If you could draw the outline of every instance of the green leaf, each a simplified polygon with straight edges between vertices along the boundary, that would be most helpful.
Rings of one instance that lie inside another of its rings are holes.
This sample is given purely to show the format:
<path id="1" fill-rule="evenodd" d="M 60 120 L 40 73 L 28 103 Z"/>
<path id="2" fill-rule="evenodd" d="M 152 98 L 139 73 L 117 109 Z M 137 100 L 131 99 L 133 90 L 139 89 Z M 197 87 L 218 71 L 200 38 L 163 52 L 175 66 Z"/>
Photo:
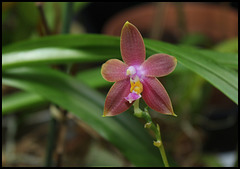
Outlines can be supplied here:
<path id="1" fill-rule="evenodd" d="M 113 144 L 136 166 L 163 166 L 160 155 L 156 148 L 152 144 L 152 139 L 144 129 L 142 124 L 137 121 L 131 114 L 126 112 L 114 117 L 102 117 L 104 101 L 104 97 L 97 92 L 89 88 L 70 76 L 52 69 L 46 68 L 19 68 L 15 69 L 9 69 L 2 73 L 2 80 L 3 84 L 13 86 L 31 92 L 36 93 L 48 100 L 60 106 L 74 114 L 98 132 L 100 135 Z"/>
<path id="2" fill-rule="evenodd" d="M 214 50 L 221 52 L 237 53 L 238 51 L 238 38 L 232 38 L 234 39 L 230 39 L 226 41 L 219 43 L 216 47 L 215 45 Z"/>
<path id="3" fill-rule="evenodd" d="M 33 49 L 26 51 L 13 52 L 9 53 L 3 55 L 2 62 L 3 62 L 2 67 L 3 70 L 9 68 L 22 66 L 31 65 L 47 64 L 56 63 L 62 63 L 81 62 L 88 62 L 99 61 L 103 61 L 110 57 L 109 55 L 107 58 L 107 55 L 102 55 L 99 51 L 99 54 L 91 52 L 87 50 L 82 50 L 58 48 L 52 48 L 48 47 L 50 48 L 45 48 Z"/>
<path id="4" fill-rule="evenodd" d="M 67 35 L 53 36 L 17 43 L 3 48 L 2 62 L 2 70 L 5 70 L 9 68 L 43 63 L 47 64 L 52 63 L 83 62 L 98 62 L 113 58 L 121 58 L 119 46 L 119 38 L 101 35 L 87 34 L 82 35 Z M 144 39 L 145 42 L 147 53 L 166 53 L 176 57 L 179 63 L 194 72 L 198 74 L 209 82 L 237 104 L 238 104 L 238 81 L 237 72 L 230 68 L 237 68 L 239 63 L 235 62 L 239 59 L 236 54 L 214 53 L 211 51 L 199 50 L 188 47 L 178 46 L 154 40 Z"/>
<path id="5" fill-rule="evenodd" d="M 42 38 L 33 39 L 17 43 L 3 47 L 3 53 L 8 53 L 14 51 L 22 51 L 39 48 L 53 47 L 66 48 L 72 48 L 79 49 L 85 47 L 86 47 L 90 50 L 96 47 L 102 48 L 100 47 L 107 47 L 111 50 L 110 48 L 116 46 L 119 48 L 119 52 L 120 52 L 120 48 L 119 46 L 120 42 L 118 37 L 107 36 L 105 35 L 91 34 L 87 34 L 75 35 L 71 34 L 69 35 L 59 35 L 42 37 Z"/>
<path id="6" fill-rule="evenodd" d="M 83 84 L 84 83 L 89 86 L 95 88 L 97 87 L 110 86 L 114 83 L 110 82 L 109 82 L 104 79 L 103 78 L 101 74 L 101 67 L 96 67 L 98 68 L 93 68 L 89 70 L 85 70 L 80 72 L 76 75 L 76 79 L 80 80 Z M 91 77 L 93 78 L 88 78 Z"/>
<path id="7" fill-rule="evenodd" d="M 183 65 L 199 75 L 216 87 L 237 104 L 238 104 L 238 79 L 237 72 L 236 72 L 221 65 L 208 57 L 203 53 L 202 53 L 197 50 L 193 50 L 190 48 L 181 47 L 154 40 L 145 39 L 145 42 L 146 48 L 154 51 L 157 53 L 166 53 L 170 55 L 174 56 L 177 58 L 178 62 L 182 63 Z"/>
<path id="8" fill-rule="evenodd" d="M 204 165 L 204 166 L 209 167 L 224 167 L 221 163 L 219 159 L 216 154 L 212 154 L 208 153 L 209 154 L 204 154 L 200 157 L 200 161 L 205 164 Z"/>
<path id="9" fill-rule="evenodd" d="M 40 96 L 36 94 L 27 92 L 18 92 L 13 94 L 4 96 L 2 98 L 2 115 L 5 115 L 9 113 L 13 113 L 17 111 L 26 111 L 35 107 L 45 106 L 48 102 L 47 100 Z M 95 88 L 106 86 L 110 87 L 113 83 L 109 82 L 102 78 L 100 71 L 102 69 L 99 67 L 95 68 L 93 68 L 89 70 L 85 70 L 80 72 L 76 75 L 76 79 L 90 87 Z M 95 77 L 93 78 L 88 78 L 90 77 Z"/>
<path id="10" fill-rule="evenodd" d="M 199 45 L 203 46 L 203 45 L 205 46 L 210 44 L 210 40 L 206 35 L 199 33 L 192 33 L 188 34 L 184 36 L 181 38 L 179 43 L 182 44 L 191 46 L 195 46 Z"/>
<path id="11" fill-rule="evenodd" d="M 49 102 L 45 99 L 37 94 L 25 92 L 18 92 L 13 94 L 5 96 L 2 97 L 2 115 L 5 115 L 12 112 L 18 112 L 27 110 L 31 109 L 35 109 L 39 107 L 46 106 Z"/>
<path id="12" fill-rule="evenodd" d="M 181 45 L 180 47 L 186 50 L 190 50 L 198 52 L 200 54 L 205 56 L 203 57 L 206 57 L 221 65 L 223 65 L 229 68 L 238 69 L 238 54 L 236 53 L 224 53 L 212 50 L 200 49 L 196 47 L 190 46 Z"/>

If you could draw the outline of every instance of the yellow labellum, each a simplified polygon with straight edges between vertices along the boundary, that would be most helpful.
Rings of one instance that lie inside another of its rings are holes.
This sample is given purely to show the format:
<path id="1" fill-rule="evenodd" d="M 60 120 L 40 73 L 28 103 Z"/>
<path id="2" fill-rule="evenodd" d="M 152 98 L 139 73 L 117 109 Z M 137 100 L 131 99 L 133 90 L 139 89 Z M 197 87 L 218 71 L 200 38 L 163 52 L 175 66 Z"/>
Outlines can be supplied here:
<path id="1" fill-rule="evenodd" d="M 131 92 L 135 91 L 138 95 L 139 94 L 143 91 L 143 86 L 138 77 L 136 81 L 135 81 L 130 78 L 131 88 L 130 87 L 130 92 Z"/>

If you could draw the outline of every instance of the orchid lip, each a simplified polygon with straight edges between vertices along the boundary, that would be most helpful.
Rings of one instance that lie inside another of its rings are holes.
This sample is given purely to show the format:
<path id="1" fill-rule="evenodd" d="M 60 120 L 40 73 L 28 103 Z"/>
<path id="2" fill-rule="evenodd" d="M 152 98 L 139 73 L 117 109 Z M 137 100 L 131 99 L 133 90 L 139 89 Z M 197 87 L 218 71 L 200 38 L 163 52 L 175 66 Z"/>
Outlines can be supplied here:
<path id="1" fill-rule="evenodd" d="M 134 90 L 133 92 L 129 93 L 127 97 L 123 97 L 130 103 L 131 103 L 136 100 L 142 97 L 141 96 L 141 95 L 136 93 Z"/>
<path id="2" fill-rule="evenodd" d="M 130 103 L 131 103 L 136 100 L 140 98 L 141 98 L 141 94 L 140 94 L 143 90 L 143 86 L 141 82 L 142 80 L 143 75 L 142 72 L 143 74 L 142 67 L 140 66 L 129 66 L 126 72 L 126 75 L 130 77 L 130 82 L 131 86 L 130 88 L 130 92 L 127 97 L 125 97 L 126 100 Z"/>

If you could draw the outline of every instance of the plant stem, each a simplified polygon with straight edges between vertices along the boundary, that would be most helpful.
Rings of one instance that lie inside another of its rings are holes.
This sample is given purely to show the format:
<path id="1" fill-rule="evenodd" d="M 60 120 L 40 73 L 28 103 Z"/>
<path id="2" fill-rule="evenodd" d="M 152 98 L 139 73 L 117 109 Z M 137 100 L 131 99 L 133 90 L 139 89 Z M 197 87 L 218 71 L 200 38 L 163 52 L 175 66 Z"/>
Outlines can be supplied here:
<path id="1" fill-rule="evenodd" d="M 46 155 L 45 162 L 44 166 L 47 167 L 51 167 L 52 165 L 52 158 L 55 147 L 56 136 L 57 126 L 57 122 L 55 118 L 52 114 L 50 114 L 49 131 L 48 130 L 47 144 Z M 36 2 L 36 5 L 39 11 L 41 22 L 45 32 L 45 35 L 51 35 L 51 32 L 47 23 L 47 22 L 43 7 L 43 2 Z"/>
<path id="2" fill-rule="evenodd" d="M 66 115 L 67 117 L 67 112 L 66 110 L 58 109 L 60 110 L 59 113 L 60 113 L 62 117 L 60 121 L 60 127 L 59 132 L 57 145 L 56 150 L 57 155 L 56 160 L 56 165 L 57 167 L 61 167 L 62 165 L 62 160 L 64 149 L 65 136 L 67 131 L 67 120 Z"/>
<path id="3" fill-rule="evenodd" d="M 162 142 L 160 143 L 162 143 L 160 147 L 158 147 L 162 156 L 163 162 L 165 166 L 165 167 L 169 167 L 169 165 L 166 155 L 164 147 Z M 159 129 L 159 131 L 160 131 L 160 130 Z M 160 135 L 160 132 L 159 133 Z"/>
<path id="4" fill-rule="evenodd" d="M 36 2 L 36 6 L 38 7 L 39 12 L 42 24 L 44 28 L 46 35 L 50 35 L 51 33 L 51 32 L 47 23 L 47 22 L 43 8 L 43 2 Z"/>
<path id="5" fill-rule="evenodd" d="M 65 6 L 63 18 L 63 23 L 61 33 L 64 34 L 68 34 L 70 31 L 70 27 L 72 19 L 73 11 L 73 4 L 74 6 L 73 2 L 64 2 L 66 3 Z M 64 67 L 65 70 L 64 71 L 69 74 L 70 74 L 71 70 L 71 69 L 73 65 L 72 63 L 68 64 L 67 63 L 66 67 Z"/>
<path id="6" fill-rule="evenodd" d="M 146 123 L 144 127 L 147 128 L 151 129 L 155 134 L 156 139 L 153 143 L 154 146 L 158 147 L 159 150 L 162 157 L 163 162 L 165 167 L 169 167 L 169 165 L 165 151 L 162 141 L 160 133 L 160 128 L 158 124 L 156 126 L 152 121 L 152 119 L 149 113 L 148 112 L 147 108 L 143 109 L 145 110 L 143 112 L 139 107 L 139 99 L 133 103 L 134 109 L 134 115 L 139 118 L 144 118 L 146 121 Z"/>
<path id="7" fill-rule="evenodd" d="M 57 127 L 55 126 L 57 126 L 57 122 L 55 118 L 55 116 L 54 118 L 52 114 L 51 117 L 49 127 L 48 137 L 46 138 L 48 138 L 47 143 L 47 150 L 45 162 L 45 167 L 51 167 L 52 165 L 52 158 L 53 152 L 55 148 L 56 134 Z"/>
<path id="8" fill-rule="evenodd" d="M 56 163 L 57 167 L 62 165 L 62 158 L 64 150 L 64 143 L 65 137 L 67 130 L 66 119 L 67 121 L 67 111 L 53 104 L 50 108 L 50 110 L 53 114 L 55 111 L 55 118 L 52 113 L 52 116 L 51 114 L 50 129 L 48 139 L 47 153 L 46 156 L 45 166 L 52 166 L 52 158 L 54 149 L 56 148 L 57 156 Z M 66 4 L 66 8 L 64 12 L 64 17 L 63 21 L 62 32 L 60 33 L 64 34 L 69 33 L 70 26 L 72 14 L 73 2 L 67 2 Z M 43 10 L 42 3 L 37 3 L 45 30 L 48 36 L 50 33 L 46 20 Z M 58 138 L 56 140 L 57 126 L 57 117 L 59 118 L 60 116 L 59 122 L 60 122 Z M 70 74 L 70 71 L 71 65 L 61 71 L 64 71 Z"/>
<path id="9" fill-rule="evenodd" d="M 58 138 L 56 152 L 57 150 L 57 154 L 56 165 L 58 167 L 62 166 L 62 160 L 64 149 L 64 143 L 67 130 L 67 113 L 69 113 L 65 110 L 60 108 L 58 108 L 61 117 L 62 117 L 60 122 L 60 126 Z M 70 29 L 71 20 L 72 16 L 73 2 L 66 2 L 63 21 L 62 30 L 61 34 L 65 34 L 69 33 Z M 63 71 L 64 71 L 69 74 L 71 70 L 72 64 L 68 64 L 66 68 L 65 66 Z"/>
<path id="10" fill-rule="evenodd" d="M 65 34 L 69 33 L 71 22 L 72 13 L 73 9 L 72 11 L 73 7 L 73 2 L 66 2 L 64 14 L 63 19 L 63 23 L 62 32 L 60 33 Z"/>

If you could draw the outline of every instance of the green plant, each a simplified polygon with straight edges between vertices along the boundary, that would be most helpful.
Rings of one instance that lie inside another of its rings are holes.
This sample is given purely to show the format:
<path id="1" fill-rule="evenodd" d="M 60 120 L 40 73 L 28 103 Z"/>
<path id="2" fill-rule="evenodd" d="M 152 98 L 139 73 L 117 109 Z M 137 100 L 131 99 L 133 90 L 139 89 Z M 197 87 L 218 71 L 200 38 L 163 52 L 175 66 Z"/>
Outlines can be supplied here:
<path id="1" fill-rule="evenodd" d="M 121 59 L 120 50 L 120 41 L 119 37 L 112 37 L 104 35 L 92 34 L 82 34 L 78 35 L 66 34 L 64 35 L 54 35 L 36 38 L 14 43 L 2 47 L 2 83 L 23 90 L 22 92 L 3 97 L 2 106 L 3 104 L 2 116 L 12 113 L 16 110 L 23 110 L 40 105 L 45 105 L 49 103 L 53 103 L 73 114 L 90 126 L 104 138 L 110 142 L 118 148 L 130 162 L 137 166 L 163 166 L 163 162 L 158 157 L 159 155 L 157 151 L 152 145 L 152 139 L 147 130 L 143 128 L 141 123 L 132 114 L 133 108 L 115 117 L 109 118 L 102 118 L 105 96 L 96 89 L 102 87 L 109 88 L 112 83 L 106 82 L 101 76 L 100 71 L 100 67 L 106 60 L 115 58 Z M 236 104 L 238 104 L 238 54 L 234 53 L 224 53 L 218 48 L 218 52 L 213 50 L 200 49 L 192 46 L 175 45 L 168 43 L 144 38 L 146 49 L 147 57 L 157 53 L 165 53 L 176 57 L 178 61 L 178 65 L 172 75 L 184 76 L 185 73 L 190 71 L 200 76 L 205 80 L 218 89 Z M 68 64 L 89 65 L 87 69 L 77 71 L 75 76 L 50 68 L 53 65 L 61 64 L 67 66 Z M 169 156 L 170 166 L 176 166 L 175 162 Z M 90 66 L 93 62 L 97 67 Z M 178 85 L 174 80 L 170 81 Z M 179 115 L 181 112 L 174 112 Z M 20 99 L 21 102 L 15 101 Z"/>

